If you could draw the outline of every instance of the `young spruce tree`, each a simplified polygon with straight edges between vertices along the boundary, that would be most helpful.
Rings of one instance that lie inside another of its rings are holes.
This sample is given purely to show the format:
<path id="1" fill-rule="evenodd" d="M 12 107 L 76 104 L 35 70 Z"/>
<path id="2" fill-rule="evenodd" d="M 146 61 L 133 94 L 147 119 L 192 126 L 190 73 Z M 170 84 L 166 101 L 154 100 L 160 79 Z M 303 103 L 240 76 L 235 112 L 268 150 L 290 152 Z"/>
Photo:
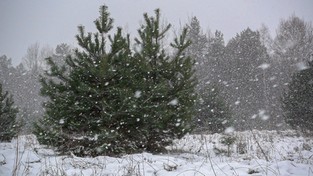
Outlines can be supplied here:
<path id="1" fill-rule="evenodd" d="M 14 102 L 12 96 L 7 92 L 3 92 L 2 88 L 2 84 L 0 83 L 0 129 L 0 141 L 10 141 L 17 133 L 17 129 L 16 118 L 18 111 L 19 110 L 15 107 L 14 106 Z"/>
<path id="2" fill-rule="evenodd" d="M 41 78 L 42 88 L 41 93 L 50 99 L 45 105 L 46 109 L 46 114 L 42 121 L 35 125 L 37 136 L 40 142 L 57 147 L 59 151 L 67 153 L 71 152 L 77 155 L 100 155 L 104 154 L 111 155 L 144 151 L 158 152 L 175 137 L 181 137 L 190 130 L 190 122 L 193 115 L 194 91 L 195 81 L 193 77 L 192 59 L 184 57 L 184 50 L 190 44 L 185 39 L 186 31 L 170 45 L 177 51 L 173 57 L 167 55 L 162 47 L 161 42 L 169 28 L 169 24 L 163 31 L 160 27 L 159 11 L 156 9 L 156 17 L 150 17 L 146 14 L 144 15 L 145 23 L 138 31 L 140 36 L 136 41 L 137 46 L 134 53 L 130 48 L 129 36 L 124 37 L 119 27 L 113 36 L 107 34 L 112 28 L 113 21 L 109 16 L 106 6 L 101 6 L 100 11 L 100 17 L 95 22 L 98 32 L 85 34 L 83 26 L 79 27 L 78 43 L 83 50 L 76 50 L 75 55 L 66 59 L 66 65 L 58 67 L 51 58 L 47 59 L 51 69 Z M 106 42 L 110 42 L 110 46 L 106 46 Z"/>

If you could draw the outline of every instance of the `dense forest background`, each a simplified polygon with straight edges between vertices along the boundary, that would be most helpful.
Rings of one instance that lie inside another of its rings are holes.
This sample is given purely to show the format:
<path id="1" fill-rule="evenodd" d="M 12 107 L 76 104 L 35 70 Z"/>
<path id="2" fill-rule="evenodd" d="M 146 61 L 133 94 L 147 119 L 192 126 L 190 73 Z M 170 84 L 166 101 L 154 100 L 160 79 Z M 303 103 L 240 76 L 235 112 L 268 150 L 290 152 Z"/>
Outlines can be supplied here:
<path id="1" fill-rule="evenodd" d="M 253 30 L 249 28 L 244 29 L 226 43 L 222 31 L 206 32 L 201 28 L 200 21 L 194 16 L 186 26 L 188 30 L 187 37 L 193 42 L 187 50 L 188 55 L 195 59 L 195 69 L 198 82 L 196 90 L 198 94 L 197 113 L 194 120 L 197 126 L 196 131 L 217 131 L 212 126 L 212 117 L 228 118 L 232 119 L 233 127 L 237 130 L 260 129 L 275 130 L 288 128 L 284 116 L 283 95 L 287 91 L 293 75 L 309 67 L 309 63 L 313 58 L 313 29 L 311 24 L 294 15 L 282 20 L 276 30 L 276 36 L 270 36 L 268 27 L 264 24 L 259 30 Z M 74 47 L 63 43 L 53 48 L 35 43 L 28 48 L 21 64 L 13 66 L 10 58 L 6 55 L 0 56 L 0 82 L 5 90 L 11 94 L 19 111 L 17 119 L 21 126 L 21 134 L 31 133 L 33 129 L 33 123 L 42 117 L 44 113 L 43 103 L 46 99 L 39 95 L 41 87 L 39 78 L 48 68 L 44 58 L 51 57 L 59 66 L 63 65 L 67 56 L 73 54 Z"/>

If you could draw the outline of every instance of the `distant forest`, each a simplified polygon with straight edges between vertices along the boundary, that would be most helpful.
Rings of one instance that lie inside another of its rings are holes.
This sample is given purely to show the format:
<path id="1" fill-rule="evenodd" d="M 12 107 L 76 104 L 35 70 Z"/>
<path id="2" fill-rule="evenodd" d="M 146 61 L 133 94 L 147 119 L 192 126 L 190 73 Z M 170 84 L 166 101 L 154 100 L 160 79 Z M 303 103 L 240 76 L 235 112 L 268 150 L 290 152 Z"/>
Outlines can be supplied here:
<path id="1" fill-rule="evenodd" d="M 282 19 L 276 30 L 276 36 L 271 36 L 268 27 L 264 24 L 258 31 L 247 28 L 243 30 L 227 42 L 224 41 L 223 32 L 219 31 L 205 33 L 196 17 L 192 18 L 186 26 L 188 30 L 187 37 L 193 43 L 186 49 L 186 54 L 195 60 L 195 74 L 198 80 L 196 88 L 198 97 L 196 115 L 194 121 L 199 131 L 213 130 L 210 126 L 213 122 L 209 119 L 214 116 L 228 116 L 232 119 L 235 130 L 262 129 L 274 130 L 289 128 L 284 117 L 285 111 L 282 100 L 294 75 L 309 67 L 309 63 L 313 58 L 313 29 L 311 24 L 294 15 L 286 19 Z M 58 45 L 55 49 L 48 47 L 42 47 L 37 43 L 29 46 L 22 63 L 15 67 L 13 66 L 10 58 L 6 55 L 0 56 L 0 82 L 6 90 L 12 95 L 19 112 L 17 118 L 22 127 L 21 134 L 31 133 L 35 121 L 42 118 L 45 110 L 43 105 L 46 98 L 40 96 L 41 85 L 39 79 L 48 69 L 45 58 L 49 57 L 60 66 L 65 64 L 65 58 L 69 55 L 73 55 L 75 49 L 71 46 L 63 43 Z"/>

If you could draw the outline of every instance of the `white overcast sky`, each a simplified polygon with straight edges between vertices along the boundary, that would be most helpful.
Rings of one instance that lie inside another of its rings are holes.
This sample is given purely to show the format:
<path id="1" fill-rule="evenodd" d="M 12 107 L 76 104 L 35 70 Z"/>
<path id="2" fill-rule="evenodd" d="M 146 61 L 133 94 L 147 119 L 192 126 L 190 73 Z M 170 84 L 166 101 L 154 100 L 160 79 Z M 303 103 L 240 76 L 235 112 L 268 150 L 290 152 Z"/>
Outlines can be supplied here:
<path id="1" fill-rule="evenodd" d="M 161 9 L 162 15 L 166 21 L 172 23 L 176 30 L 180 29 L 180 25 L 189 21 L 190 17 L 195 16 L 199 19 L 205 33 L 209 28 L 211 31 L 220 30 L 224 33 L 225 40 L 228 40 L 244 29 L 249 27 L 255 30 L 259 28 L 263 23 L 269 27 L 273 35 L 279 23 L 280 19 L 285 19 L 294 14 L 308 22 L 313 21 L 313 0 L 101 0 L 0 0 L 0 55 L 6 55 L 12 59 L 14 65 L 20 64 L 21 59 L 26 53 L 27 47 L 37 42 L 42 46 L 48 45 L 54 48 L 57 44 L 66 43 L 76 46 L 75 36 L 77 33 L 77 26 L 82 25 L 86 26 L 86 31 L 95 31 L 93 22 L 98 16 L 99 6 L 104 4 L 108 6 L 111 14 L 115 21 L 115 26 L 121 26 L 134 36 L 142 18 L 142 13 L 147 12 L 153 16 L 153 10 L 157 8 Z"/>

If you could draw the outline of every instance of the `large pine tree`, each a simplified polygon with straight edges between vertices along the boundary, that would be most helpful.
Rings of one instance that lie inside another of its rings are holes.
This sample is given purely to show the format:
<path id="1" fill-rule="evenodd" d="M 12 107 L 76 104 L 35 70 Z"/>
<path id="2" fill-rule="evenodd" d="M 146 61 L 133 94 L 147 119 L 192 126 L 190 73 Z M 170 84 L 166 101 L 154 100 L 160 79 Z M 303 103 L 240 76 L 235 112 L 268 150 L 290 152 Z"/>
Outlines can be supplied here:
<path id="1" fill-rule="evenodd" d="M 176 137 L 181 137 L 191 129 L 190 122 L 193 115 L 193 108 L 195 97 L 194 90 L 195 82 L 192 69 L 193 63 L 192 59 L 184 56 L 184 51 L 189 44 L 186 40 L 186 29 L 171 45 L 177 52 L 172 56 L 166 54 L 161 43 L 170 27 L 168 24 L 163 30 L 160 26 L 160 15 L 157 9 L 155 17 L 150 17 L 145 13 L 144 18 L 145 22 L 138 31 L 140 36 L 135 40 L 136 46 L 134 53 L 130 48 L 130 36 L 122 36 L 122 29 L 118 28 L 113 37 L 107 34 L 112 28 L 113 21 L 109 16 L 106 6 L 101 6 L 100 11 L 100 18 L 95 21 L 98 32 L 85 34 L 83 26 L 79 27 L 78 43 L 83 50 L 76 50 L 74 56 L 66 58 L 66 65 L 59 67 L 51 58 L 47 59 L 51 69 L 41 78 L 42 87 L 41 94 L 50 98 L 46 105 L 46 114 L 41 123 L 36 124 L 36 134 L 42 143 L 55 146 L 62 152 L 72 152 L 78 155 L 90 155 L 127 153 L 145 150 L 155 152 L 160 151 Z M 110 46 L 105 46 L 106 42 L 110 42 Z"/>
<path id="2" fill-rule="evenodd" d="M 143 62 L 140 68 L 141 77 L 138 90 L 142 91 L 143 96 L 140 100 L 140 108 L 141 116 L 146 121 L 142 132 L 146 141 L 146 146 L 148 150 L 159 150 L 161 146 L 168 145 L 173 137 L 181 137 L 190 130 L 190 123 L 194 114 L 193 105 L 194 105 L 196 96 L 194 92 L 195 82 L 193 67 L 194 62 L 190 57 L 186 57 L 185 50 L 191 43 L 186 39 L 187 30 L 184 28 L 182 35 L 175 39 L 171 45 L 175 52 L 173 56 L 169 56 L 165 51 L 162 45 L 167 32 L 171 26 L 166 24 L 164 30 L 160 26 L 160 15 L 159 10 L 156 10 L 156 17 L 150 17 L 146 14 L 144 15 L 145 23 L 139 30 L 139 38 L 135 39 L 138 51 L 134 56 L 136 60 Z"/>
<path id="3" fill-rule="evenodd" d="M 0 127 L 1 125 L 0 132 L 0 141 L 10 141 L 17 133 L 17 129 L 16 118 L 18 111 L 16 107 L 14 107 L 14 102 L 12 96 L 6 91 L 7 92 L 3 92 L 2 88 L 2 84 L 0 82 Z"/>
<path id="4" fill-rule="evenodd" d="M 258 121 L 253 118 L 260 110 L 263 111 L 269 112 L 268 104 L 269 104 L 267 92 L 268 87 L 267 84 L 268 76 L 266 73 L 266 68 L 268 67 L 269 59 L 266 48 L 261 42 L 259 33 L 257 31 L 253 31 L 249 28 L 247 28 L 230 40 L 226 47 L 226 53 L 225 60 L 228 65 L 225 68 L 227 76 L 225 81 L 227 81 L 227 92 L 226 97 L 228 102 L 231 102 L 231 107 L 234 114 L 239 119 L 235 119 L 235 122 L 239 130 L 244 130 L 249 127 L 256 128 L 260 128 L 260 123 L 266 122 L 263 120 Z"/>

